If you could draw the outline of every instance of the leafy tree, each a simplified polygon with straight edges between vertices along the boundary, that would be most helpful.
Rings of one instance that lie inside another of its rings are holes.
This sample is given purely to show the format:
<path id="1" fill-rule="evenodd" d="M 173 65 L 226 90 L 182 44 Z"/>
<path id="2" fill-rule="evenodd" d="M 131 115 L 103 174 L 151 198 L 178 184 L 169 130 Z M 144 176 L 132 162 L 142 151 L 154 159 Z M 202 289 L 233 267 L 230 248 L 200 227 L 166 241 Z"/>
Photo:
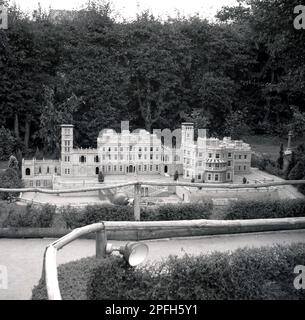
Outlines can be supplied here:
<path id="1" fill-rule="evenodd" d="M 55 152 L 59 155 L 60 147 L 60 125 L 65 123 L 74 124 L 73 115 L 78 109 L 81 103 L 81 98 L 78 98 L 74 95 L 60 103 L 61 104 L 56 104 L 54 94 L 54 90 L 48 87 L 45 87 L 45 102 L 40 119 L 42 126 L 39 133 L 42 138 L 44 148 L 45 152 L 51 153 Z"/>
<path id="2" fill-rule="evenodd" d="M 17 159 L 16 157 L 12 155 L 11 157 L 10 155 L 8 166 L 8 168 L 10 168 L 16 171 L 17 173 L 19 169 L 19 164 Z"/>
<path id="3" fill-rule="evenodd" d="M 6 188 L 10 189 L 14 188 L 18 189 L 23 187 L 23 184 L 19 175 L 17 171 L 11 168 L 7 168 L 4 172 L 0 172 L 0 188 Z M 18 196 L 18 193 L 14 192 L 0 192 L 0 200 L 6 200 L 10 201 L 12 198 Z"/>
<path id="4" fill-rule="evenodd" d="M 246 123 L 246 115 L 244 114 L 240 111 L 235 111 L 226 117 L 225 124 L 225 133 L 234 139 L 240 139 L 243 137 L 241 136 L 249 135 L 251 134 L 251 130 L 247 124 Z"/>
<path id="5" fill-rule="evenodd" d="M 16 140 L 11 133 L 10 130 L 7 129 L 2 126 L 0 129 L 0 160 L 8 160 L 9 156 L 15 151 L 17 146 L 17 142 Z"/>
<path id="6" fill-rule="evenodd" d="M 9 30 L 0 30 L 0 126 L 11 132 L 18 149 L 26 156 L 33 153 L 32 148 L 38 147 L 46 153 L 59 156 L 59 125 L 66 121 L 75 124 L 75 144 L 84 147 L 95 147 L 96 138 L 101 128 L 119 129 L 121 120 L 130 119 L 132 129 L 144 127 L 148 130 L 167 127 L 174 129 L 179 122 L 192 120 L 197 128 L 207 128 L 214 135 L 230 135 L 237 138 L 245 134 L 285 134 L 292 129 L 299 135 L 304 135 L 305 92 L 304 45 L 305 33 L 293 30 L 293 8 L 299 0 L 239 0 L 236 6 L 224 7 L 217 15 L 217 20 L 212 23 L 197 16 L 172 18 L 162 21 L 148 12 L 141 13 L 132 21 L 119 21 L 115 16 L 110 5 L 102 1 L 89 1 L 79 12 L 65 13 L 56 18 L 49 12 L 44 12 L 38 7 L 32 18 L 14 6 L 9 7 Z M 6 151 L 4 155 L 5 160 L 13 153 Z M 0 151 L 6 141 L 0 139 Z"/>

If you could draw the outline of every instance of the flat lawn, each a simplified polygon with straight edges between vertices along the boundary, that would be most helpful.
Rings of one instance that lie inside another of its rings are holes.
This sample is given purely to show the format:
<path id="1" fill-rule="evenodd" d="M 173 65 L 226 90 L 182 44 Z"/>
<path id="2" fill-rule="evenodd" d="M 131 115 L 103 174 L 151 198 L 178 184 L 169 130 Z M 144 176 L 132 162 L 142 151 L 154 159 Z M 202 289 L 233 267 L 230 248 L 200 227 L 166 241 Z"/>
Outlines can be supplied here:
<path id="1" fill-rule="evenodd" d="M 251 145 L 253 151 L 256 152 L 269 154 L 274 160 L 278 158 L 281 142 L 284 146 L 284 150 L 287 146 L 288 138 L 282 138 L 274 136 L 260 135 L 256 135 L 254 136 L 246 136 L 242 137 L 243 140 Z M 292 138 L 292 147 L 295 147 L 302 143 L 305 143 L 305 137 L 301 137 L 303 138 Z"/>

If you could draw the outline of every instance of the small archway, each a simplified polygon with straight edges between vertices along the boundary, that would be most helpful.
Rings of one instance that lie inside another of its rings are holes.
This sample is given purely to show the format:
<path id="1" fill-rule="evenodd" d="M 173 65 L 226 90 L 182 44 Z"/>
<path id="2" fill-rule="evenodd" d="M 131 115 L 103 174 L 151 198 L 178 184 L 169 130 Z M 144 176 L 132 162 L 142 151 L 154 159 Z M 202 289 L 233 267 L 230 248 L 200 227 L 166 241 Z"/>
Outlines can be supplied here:
<path id="1" fill-rule="evenodd" d="M 133 166 L 131 164 L 129 167 L 129 173 L 132 173 L 133 171 Z"/>
<path id="2" fill-rule="evenodd" d="M 30 176 L 31 175 L 31 171 L 30 168 L 26 168 L 25 172 L 26 176 Z"/>
<path id="3" fill-rule="evenodd" d="M 100 171 L 98 166 L 97 168 L 96 166 L 95 173 L 97 175 L 98 175 Z"/>
<path id="4" fill-rule="evenodd" d="M 168 173 L 168 166 L 166 164 L 164 167 L 164 173 Z"/>

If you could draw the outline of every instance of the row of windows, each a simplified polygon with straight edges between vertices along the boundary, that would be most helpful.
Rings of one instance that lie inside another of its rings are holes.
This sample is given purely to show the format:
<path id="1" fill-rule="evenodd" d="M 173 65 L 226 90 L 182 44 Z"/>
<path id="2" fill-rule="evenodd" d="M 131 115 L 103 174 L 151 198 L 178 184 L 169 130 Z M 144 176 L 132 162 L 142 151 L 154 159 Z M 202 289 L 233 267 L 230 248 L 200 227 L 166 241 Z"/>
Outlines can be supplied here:
<path id="1" fill-rule="evenodd" d="M 140 155 L 139 153 L 138 156 L 134 155 L 127 155 L 126 158 L 128 160 L 143 160 L 141 159 L 147 160 L 148 158 L 146 154 L 142 157 L 141 153 Z M 104 160 L 118 160 L 118 157 L 120 160 L 124 160 L 125 156 L 121 154 L 119 158 L 118 155 L 114 155 L 113 158 L 110 154 L 107 156 L 103 155 L 102 158 Z M 159 156 L 157 155 L 155 155 L 155 159 L 158 160 L 159 160 Z M 151 154 L 149 158 L 151 160 L 153 160 L 153 155 Z M 167 159 L 166 161 L 168 161 Z"/>
<path id="2" fill-rule="evenodd" d="M 130 166 L 126 166 L 126 172 L 128 172 L 130 173 L 138 171 L 139 172 L 151 172 L 155 169 L 157 171 L 159 171 L 159 165 L 136 165 L 138 166 L 128 165 Z M 102 166 L 102 172 L 123 172 L 124 168 L 122 165 L 116 166 L 118 165 L 112 165 L 114 166 L 108 165 L 110 166 Z M 96 173 L 97 175 L 99 171 L 98 169 L 100 168 L 96 168 Z"/>
<path id="3" fill-rule="evenodd" d="M 113 155 L 107 154 L 109 155 L 103 155 L 102 158 L 104 160 L 108 159 L 109 160 L 116 160 L 121 159 L 119 160 L 124 160 L 124 155 L 119 155 L 119 158 L 117 154 Z M 82 163 L 88 162 L 86 156 L 80 156 L 79 158 L 79 162 Z M 142 154 L 138 154 L 137 159 L 141 160 L 141 159 L 148 159 L 148 155 L 144 154 L 142 158 Z M 127 155 L 127 160 L 136 160 L 136 155 Z M 169 159 L 168 155 L 166 155 L 161 157 L 162 161 L 169 161 Z M 100 160 L 99 156 L 95 156 L 93 161 L 97 163 L 101 161 Z M 64 160 L 66 161 L 64 162 L 70 162 L 70 156 L 65 156 Z M 184 163 L 190 164 L 190 159 L 184 158 Z M 179 161 L 179 157 L 177 155 L 174 157 L 174 161 Z M 216 154 L 215 157 L 216 159 L 220 159 L 220 154 Z M 153 161 L 153 156 L 151 153 L 149 159 Z M 209 152 L 209 158 L 212 158 L 213 154 Z M 159 159 L 159 155 L 155 155 L 155 159 L 157 160 Z M 230 152 L 228 155 L 229 159 L 230 157 L 231 159 L 232 155 Z M 238 155 L 238 159 L 242 159 L 242 155 Z M 243 159 L 247 159 L 247 155 L 243 155 Z M 228 161 L 228 166 L 231 166 L 231 161 Z M 236 154 L 235 156 L 235 160 L 237 158 Z M 201 166 L 201 164 L 198 165 Z"/>
<path id="4" fill-rule="evenodd" d="M 244 156 L 240 155 L 235 155 L 234 158 L 237 159 L 241 160 L 242 159 L 247 159 L 247 155 L 242 155 Z"/>
<path id="5" fill-rule="evenodd" d="M 39 187 L 44 186 L 42 187 L 47 187 L 51 186 L 52 182 L 51 184 L 51 181 L 47 180 L 36 180 L 34 184 L 34 181 L 30 181 L 29 184 L 30 187 L 35 187 L 33 186 Z"/>
<path id="6" fill-rule="evenodd" d="M 65 135 L 66 133 L 67 135 L 72 133 L 72 129 L 65 129 L 64 131 Z"/>
<path id="7" fill-rule="evenodd" d="M 220 174 L 217 173 L 215 174 L 208 173 L 207 176 L 207 181 L 216 181 L 214 182 L 220 181 L 220 176 L 221 178 Z M 232 175 L 229 171 L 226 176 L 227 180 L 231 180 L 232 179 Z M 197 179 L 199 180 L 203 179 L 204 175 L 200 173 L 197 175 Z M 186 177 L 190 177 L 190 173 L 187 169 L 185 173 Z"/>
<path id="8" fill-rule="evenodd" d="M 26 176 L 30 176 L 31 174 L 31 170 L 30 168 L 26 168 L 25 170 L 25 174 Z M 50 171 L 50 167 L 47 167 L 46 170 L 46 172 L 44 173 L 48 174 L 52 174 L 51 169 Z M 42 174 L 42 168 L 40 167 L 38 167 L 37 174 Z M 56 174 L 58 171 L 57 167 L 54 167 L 54 173 Z"/>
<path id="9" fill-rule="evenodd" d="M 220 181 L 220 175 L 218 174 L 214 174 L 214 177 L 212 174 L 208 174 L 207 176 L 207 180 L 209 181 L 213 181 L 217 182 Z M 227 181 L 228 180 L 231 180 L 232 176 L 230 172 L 228 172 L 226 176 Z"/>
<path id="10" fill-rule="evenodd" d="M 137 148 L 132 146 L 130 146 L 126 148 L 126 151 L 136 151 L 140 152 L 144 151 L 147 152 L 149 149 L 152 153 L 154 151 L 158 152 L 159 151 L 159 147 L 140 147 Z M 108 147 L 103 147 L 103 152 L 107 152 L 106 151 L 110 152 L 112 151 L 117 152 L 118 150 L 122 152 L 124 151 L 124 149 L 123 147 L 117 148 L 119 147 L 112 147 L 114 148 Z"/>
<path id="11" fill-rule="evenodd" d="M 87 161 L 87 157 L 85 156 L 80 156 L 79 158 L 79 162 L 82 163 L 88 162 Z M 99 156 L 94 156 L 94 162 L 98 163 L 99 162 L 100 162 Z M 69 160 L 70 162 L 70 157 Z"/>
<path id="12" fill-rule="evenodd" d="M 240 171 L 241 171 L 243 167 L 244 172 L 245 171 L 246 171 L 248 167 L 246 165 L 244 166 L 240 166 L 240 165 L 237 167 L 239 172 Z"/>
<path id="13" fill-rule="evenodd" d="M 104 155 L 102 156 L 102 160 L 119 160 L 117 159 L 123 160 L 125 159 L 124 155 L 115 155 L 111 156 L 110 153 L 108 156 Z M 148 159 L 147 155 L 144 155 L 138 154 L 137 158 L 136 155 L 128 155 L 126 156 L 126 160 L 142 160 L 142 159 L 146 160 Z M 81 163 L 85 163 L 88 161 L 87 160 L 86 156 L 80 156 L 79 158 L 79 162 Z M 101 161 L 100 160 L 98 156 L 95 156 L 93 161 L 97 163 Z M 65 162 L 70 162 L 70 156 L 65 156 L 64 158 Z M 161 158 L 164 161 L 169 161 L 169 157 L 167 155 Z M 175 161 L 179 161 L 179 157 L 177 156 L 174 157 Z M 159 160 L 159 155 L 155 155 L 155 159 L 158 160 Z M 151 154 L 149 158 L 151 160 L 153 160 L 153 155 Z"/>
<path id="14" fill-rule="evenodd" d="M 234 159 L 247 159 L 248 157 L 248 155 L 244 154 L 245 155 L 238 154 L 240 155 L 234 155 Z M 217 153 L 216 152 L 215 157 L 216 159 L 220 159 L 221 158 L 221 154 Z M 232 158 L 232 154 L 230 151 L 228 154 L 228 158 Z M 213 154 L 211 153 L 209 153 L 209 158 L 213 158 Z M 223 155 L 222 156 L 223 158 Z"/>

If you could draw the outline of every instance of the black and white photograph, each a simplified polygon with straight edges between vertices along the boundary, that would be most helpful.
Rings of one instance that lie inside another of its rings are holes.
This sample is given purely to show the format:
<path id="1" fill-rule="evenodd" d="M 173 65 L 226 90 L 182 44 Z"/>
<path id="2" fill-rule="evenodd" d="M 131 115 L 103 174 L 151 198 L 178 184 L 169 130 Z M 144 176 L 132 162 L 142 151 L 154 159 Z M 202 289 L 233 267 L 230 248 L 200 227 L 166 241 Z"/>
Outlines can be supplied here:
<path id="1" fill-rule="evenodd" d="M 110 0 L 0 0 L 0 300 L 97 300 L 106 302 L 100 312 L 102 318 L 117 319 L 180 315 L 192 319 L 201 314 L 200 302 L 214 300 L 305 300 L 305 2 L 301 0 Z M 147 301 L 145 309 L 139 301 Z"/>

